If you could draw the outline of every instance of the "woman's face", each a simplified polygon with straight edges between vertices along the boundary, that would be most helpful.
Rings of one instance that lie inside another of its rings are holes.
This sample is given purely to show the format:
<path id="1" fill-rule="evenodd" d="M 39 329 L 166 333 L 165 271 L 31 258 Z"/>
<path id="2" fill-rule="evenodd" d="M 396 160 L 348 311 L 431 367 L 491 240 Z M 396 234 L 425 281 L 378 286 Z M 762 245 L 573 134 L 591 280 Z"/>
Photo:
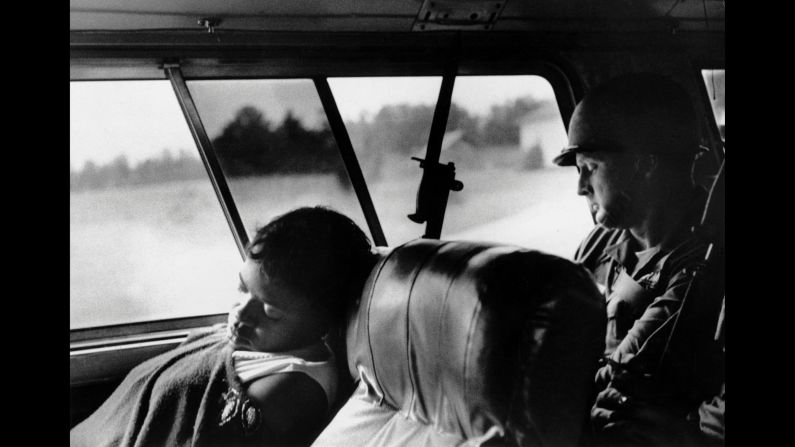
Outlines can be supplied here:
<path id="1" fill-rule="evenodd" d="M 247 259 L 240 272 L 239 292 L 242 300 L 234 306 L 228 317 L 229 337 L 235 348 L 239 350 L 270 352 L 280 352 L 300 348 L 319 341 L 324 332 L 324 320 L 319 309 L 304 297 L 265 275 L 256 261 Z"/>

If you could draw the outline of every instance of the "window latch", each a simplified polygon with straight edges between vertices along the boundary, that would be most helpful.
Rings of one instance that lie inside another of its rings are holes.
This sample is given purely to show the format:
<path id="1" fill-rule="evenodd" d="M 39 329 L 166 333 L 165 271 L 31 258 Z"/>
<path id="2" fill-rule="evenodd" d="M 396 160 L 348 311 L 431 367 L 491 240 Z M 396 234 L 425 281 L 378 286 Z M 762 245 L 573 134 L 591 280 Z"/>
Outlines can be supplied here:
<path id="1" fill-rule="evenodd" d="M 437 162 L 430 162 L 413 156 L 412 159 L 420 162 L 420 167 L 423 172 L 417 194 L 415 213 L 408 215 L 409 219 L 416 223 L 427 223 L 424 238 L 439 238 L 448 198 L 450 191 L 462 191 L 464 184 L 460 181 L 455 179 L 455 168 L 454 163 L 450 162 L 445 165 Z"/>

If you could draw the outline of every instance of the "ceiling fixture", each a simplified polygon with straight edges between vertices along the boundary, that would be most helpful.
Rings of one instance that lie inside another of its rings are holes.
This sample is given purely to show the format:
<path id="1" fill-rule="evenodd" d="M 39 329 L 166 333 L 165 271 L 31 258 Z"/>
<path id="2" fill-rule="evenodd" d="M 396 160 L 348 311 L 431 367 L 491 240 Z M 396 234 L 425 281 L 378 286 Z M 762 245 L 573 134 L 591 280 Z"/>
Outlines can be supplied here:
<path id="1" fill-rule="evenodd" d="M 207 30 L 209 34 L 213 34 L 216 26 L 218 26 L 221 22 L 221 18 L 200 18 L 198 21 L 198 25 L 202 26 Z"/>
<path id="2" fill-rule="evenodd" d="M 412 27 L 412 31 L 464 30 L 491 30 L 505 7 L 507 0 L 495 0 L 491 1 L 477 0 L 424 0 Z"/>

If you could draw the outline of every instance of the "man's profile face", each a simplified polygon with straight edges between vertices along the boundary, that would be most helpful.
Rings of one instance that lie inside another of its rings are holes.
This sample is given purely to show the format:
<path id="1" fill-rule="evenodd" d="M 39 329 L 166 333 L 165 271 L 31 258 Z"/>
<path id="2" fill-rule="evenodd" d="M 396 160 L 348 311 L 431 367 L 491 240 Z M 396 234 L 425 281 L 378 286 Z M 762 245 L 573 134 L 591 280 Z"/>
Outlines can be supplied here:
<path id="1" fill-rule="evenodd" d="M 576 154 L 576 164 L 579 174 L 577 192 L 586 198 L 591 213 L 597 223 L 609 228 L 628 228 L 632 223 L 632 192 L 637 186 L 637 173 L 636 157 L 627 153 L 633 141 L 628 130 L 623 127 L 624 117 L 612 108 L 606 108 L 599 104 L 581 103 L 575 110 L 569 127 L 569 145 L 591 149 Z"/>
<path id="2" fill-rule="evenodd" d="M 586 198 L 589 210 L 597 223 L 609 228 L 627 228 L 630 224 L 632 201 L 627 189 L 632 186 L 634 168 L 631 156 L 620 153 L 611 153 L 599 151 L 588 153 L 576 153 L 576 164 L 579 174 L 577 192 Z"/>

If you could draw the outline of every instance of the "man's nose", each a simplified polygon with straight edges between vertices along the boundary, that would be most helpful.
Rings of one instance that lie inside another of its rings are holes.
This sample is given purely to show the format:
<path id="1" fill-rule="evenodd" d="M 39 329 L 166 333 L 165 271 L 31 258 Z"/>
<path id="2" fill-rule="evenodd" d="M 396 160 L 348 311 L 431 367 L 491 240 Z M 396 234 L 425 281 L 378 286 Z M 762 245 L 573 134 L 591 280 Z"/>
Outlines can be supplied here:
<path id="1" fill-rule="evenodd" d="M 590 185 L 588 179 L 588 174 L 585 169 L 581 169 L 578 177 L 577 194 L 583 196 L 589 194 L 590 190 Z"/>

